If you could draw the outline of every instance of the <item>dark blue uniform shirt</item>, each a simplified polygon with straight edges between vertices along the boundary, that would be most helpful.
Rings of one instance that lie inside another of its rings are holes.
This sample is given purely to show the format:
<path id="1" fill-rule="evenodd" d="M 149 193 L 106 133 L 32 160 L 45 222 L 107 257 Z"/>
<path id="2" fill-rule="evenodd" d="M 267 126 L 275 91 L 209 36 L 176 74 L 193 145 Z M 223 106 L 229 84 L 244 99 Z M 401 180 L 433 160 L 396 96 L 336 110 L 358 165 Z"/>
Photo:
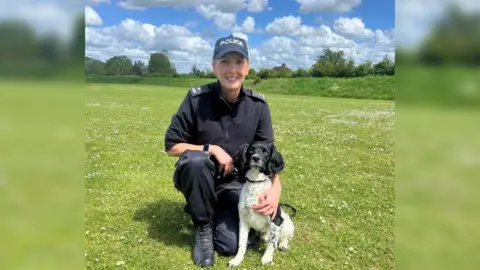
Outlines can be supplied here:
<path id="1" fill-rule="evenodd" d="M 254 141 L 261 141 L 269 143 L 273 143 L 274 140 L 270 110 L 264 96 L 250 89 L 242 87 L 238 99 L 234 102 L 229 102 L 222 98 L 219 81 L 215 82 L 190 89 L 184 98 L 177 111 L 171 118 L 171 122 L 165 134 L 165 151 L 169 151 L 176 143 L 187 143 L 199 145 L 209 144 L 218 145 L 233 158 L 236 152 L 242 144 Z"/>

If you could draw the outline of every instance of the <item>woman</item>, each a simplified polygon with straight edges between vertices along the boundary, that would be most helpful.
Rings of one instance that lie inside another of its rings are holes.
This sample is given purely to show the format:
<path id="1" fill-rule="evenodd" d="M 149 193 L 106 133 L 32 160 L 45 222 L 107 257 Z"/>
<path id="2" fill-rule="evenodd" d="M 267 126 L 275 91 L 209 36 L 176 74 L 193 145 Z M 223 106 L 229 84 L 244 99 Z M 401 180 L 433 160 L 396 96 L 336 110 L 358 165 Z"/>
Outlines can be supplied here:
<path id="1" fill-rule="evenodd" d="M 169 156 L 179 157 L 174 174 L 174 186 L 184 195 L 186 202 L 184 209 L 191 217 L 197 231 L 193 254 L 194 262 L 201 266 L 212 266 L 214 262 L 214 249 L 224 255 L 235 255 L 237 250 L 239 220 L 237 207 L 241 187 L 244 180 L 235 173 L 231 159 L 242 144 L 254 141 L 273 143 L 274 139 L 270 111 L 264 96 L 243 86 L 250 67 L 247 42 L 243 39 L 231 35 L 217 39 L 215 45 L 212 62 L 212 67 L 217 77 L 217 82 L 191 88 L 186 95 L 172 119 L 165 136 L 165 150 Z M 252 208 L 259 213 L 275 217 L 281 192 L 280 180 L 277 175 L 273 182 L 272 188 L 260 196 L 258 204 Z M 257 237 L 253 232 L 251 240 L 255 241 Z"/>

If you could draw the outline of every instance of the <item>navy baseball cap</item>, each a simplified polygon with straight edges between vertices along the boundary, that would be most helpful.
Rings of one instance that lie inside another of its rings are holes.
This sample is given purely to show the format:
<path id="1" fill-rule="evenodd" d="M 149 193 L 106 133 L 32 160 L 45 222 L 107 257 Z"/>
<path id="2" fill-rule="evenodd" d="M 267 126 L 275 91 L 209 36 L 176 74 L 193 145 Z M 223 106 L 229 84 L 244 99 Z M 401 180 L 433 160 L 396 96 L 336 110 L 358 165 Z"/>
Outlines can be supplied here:
<path id="1" fill-rule="evenodd" d="M 213 56 L 213 60 L 217 60 L 225 55 L 230 52 L 236 52 L 240 54 L 248 60 L 249 58 L 247 42 L 244 39 L 230 35 L 230 36 L 220 38 L 216 41 Z"/>

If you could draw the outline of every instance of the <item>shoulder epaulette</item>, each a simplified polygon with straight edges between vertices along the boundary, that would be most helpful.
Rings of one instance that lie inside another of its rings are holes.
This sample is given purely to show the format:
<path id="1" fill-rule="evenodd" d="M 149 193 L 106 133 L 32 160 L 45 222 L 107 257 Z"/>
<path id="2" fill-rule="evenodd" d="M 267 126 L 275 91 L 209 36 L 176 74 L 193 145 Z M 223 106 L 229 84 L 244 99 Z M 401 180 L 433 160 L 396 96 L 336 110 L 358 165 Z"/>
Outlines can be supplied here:
<path id="1" fill-rule="evenodd" d="M 256 99 L 261 101 L 266 102 L 266 98 L 265 95 L 259 93 L 255 91 L 250 89 L 250 96 Z"/>
<path id="2" fill-rule="evenodd" d="M 207 85 L 201 85 L 203 86 L 198 86 L 192 87 L 189 91 L 192 97 L 195 97 L 203 94 L 208 93 L 211 91 L 211 87 L 210 89 Z"/>

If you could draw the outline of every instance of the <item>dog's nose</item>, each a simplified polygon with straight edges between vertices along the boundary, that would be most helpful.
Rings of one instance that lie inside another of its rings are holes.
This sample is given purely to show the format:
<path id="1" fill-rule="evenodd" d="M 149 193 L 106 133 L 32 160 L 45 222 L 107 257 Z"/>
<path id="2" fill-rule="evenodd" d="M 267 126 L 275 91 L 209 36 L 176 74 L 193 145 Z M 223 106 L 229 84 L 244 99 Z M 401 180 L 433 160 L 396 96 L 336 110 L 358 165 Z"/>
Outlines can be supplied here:
<path id="1" fill-rule="evenodd" d="M 252 160 L 255 162 L 257 162 L 261 159 L 257 156 L 252 156 Z"/>

